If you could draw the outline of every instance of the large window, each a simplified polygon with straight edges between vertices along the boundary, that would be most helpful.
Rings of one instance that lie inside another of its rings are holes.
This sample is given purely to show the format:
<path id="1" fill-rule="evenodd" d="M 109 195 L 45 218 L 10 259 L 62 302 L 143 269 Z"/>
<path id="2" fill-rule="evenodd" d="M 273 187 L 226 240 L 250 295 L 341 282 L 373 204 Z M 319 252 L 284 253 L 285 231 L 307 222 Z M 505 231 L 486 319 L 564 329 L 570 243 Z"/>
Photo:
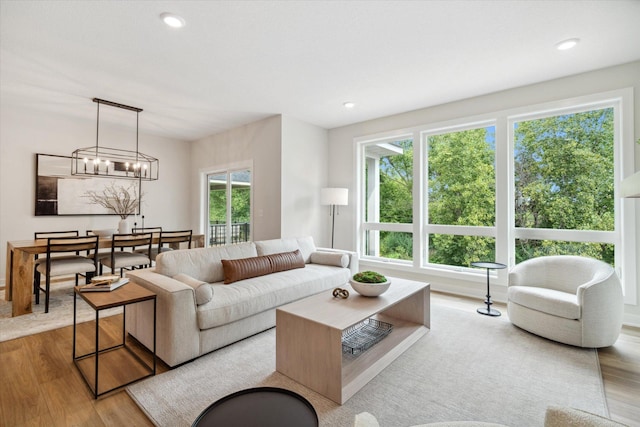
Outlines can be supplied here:
<path id="1" fill-rule="evenodd" d="M 627 302 L 635 301 L 635 207 L 630 201 L 619 198 L 617 186 L 623 177 L 633 172 L 633 119 L 631 114 L 632 94 L 628 89 L 615 92 L 414 128 L 381 137 L 359 138 L 359 248 L 364 264 L 381 262 L 411 271 L 445 275 L 476 272 L 470 268 L 471 262 L 479 260 L 498 261 L 512 266 L 529 258 L 555 254 L 585 255 L 605 261 L 614 267 L 625 285 Z"/>
<path id="2" fill-rule="evenodd" d="M 495 259 L 495 239 L 491 237 L 482 237 L 482 233 L 487 231 L 488 226 L 493 234 L 495 222 L 495 126 L 491 125 L 472 129 L 451 131 L 432 135 L 425 134 L 426 152 L 427 183 L 425 200 L 427 213 L 428 251 L 426 251 L 425 263 L 453 266 L 469 266 L 471 262 L 478 260 Z"/>
<path id="3" fill-rule="evenodd" d="M 567 113 L 529 120 L 513 121 L 514 155 L 514 220 L 516 239 L 515 254 L 517 262 L 544 255 L 571 254 L 594 257 L 615 266 L 614 141 L 614 108 L 603 108 L 574 113 Z M 548 238 L 543 240 L 533 237 L 537 235 Z M 611 232 L 607 233 L 590 233 L 590 231 Z"/>
<path id="4" fill-rule="evenodd" d="M 413 141 L 409 139 L 396 140 L 371 143 L 364 146 L 363 167 L 365 177 L 364 182 L 364 189 L 365 199 L 364 208 L 365 222 L 372 226 L 367 228 L 364 235 L 364 252 L 370 256 L 409 261 L 413 256 L 413 239 L 411 231 L 411 225 L 413 221 Z"/>

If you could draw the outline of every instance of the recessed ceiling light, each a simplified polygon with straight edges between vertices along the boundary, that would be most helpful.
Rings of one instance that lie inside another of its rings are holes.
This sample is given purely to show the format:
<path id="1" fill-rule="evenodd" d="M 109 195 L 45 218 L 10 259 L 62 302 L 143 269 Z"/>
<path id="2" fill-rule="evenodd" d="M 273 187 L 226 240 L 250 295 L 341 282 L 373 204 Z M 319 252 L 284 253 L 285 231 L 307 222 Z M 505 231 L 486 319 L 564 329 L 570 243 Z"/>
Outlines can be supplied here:
<path id="1" fill-rule="evenodd" d="M 177 15 L 170 13 L 165 13 L 167 12 L 160 14 L 160 17 L 166 25 L 167 25 L 173 28 L 181 28 L 185 26 L 185 20 L 181 17 Z"/>
<path id="2" fill-rule="evenodd" d="M 572 38 L 560 42 L 556 44 L 556 49 L 561 50 L 567 50 L 572 48 L 576 46 L 580 40 L 577 38 Z"/>
<path id="3" fill-rule="evenodd" d="M 348 101 L 343 103 L 343 106 L 348 109 L 351 109 L 355 107 L 355 103 L 350 101 Z"/>

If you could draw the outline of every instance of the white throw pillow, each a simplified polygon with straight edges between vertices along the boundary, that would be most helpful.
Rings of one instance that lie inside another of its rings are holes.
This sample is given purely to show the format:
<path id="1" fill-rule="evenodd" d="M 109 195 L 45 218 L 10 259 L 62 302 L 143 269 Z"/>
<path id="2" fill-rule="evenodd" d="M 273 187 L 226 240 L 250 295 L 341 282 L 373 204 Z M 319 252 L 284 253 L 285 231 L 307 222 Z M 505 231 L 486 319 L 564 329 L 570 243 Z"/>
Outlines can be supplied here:
<path id="1" fill-rule="evenodd" d="M 196 279 L 186 274 L 181 273 L 174 276 L 173 279 L 177 280 L 193 288 L 194 288 L 196 299 L 196 305 L 202 305 L 208 303 L 213 297 L 213 288 L 210 284 Z"/>
<path id="2" fill-rule="evenodd" d="M 317 251 L 312 253 L 310 259 L 312 264 L 318 264 L 334 266 L 346 268 L 349 264 L 349 256 L 344 253 L 329 252 L 321 251 Z"/>

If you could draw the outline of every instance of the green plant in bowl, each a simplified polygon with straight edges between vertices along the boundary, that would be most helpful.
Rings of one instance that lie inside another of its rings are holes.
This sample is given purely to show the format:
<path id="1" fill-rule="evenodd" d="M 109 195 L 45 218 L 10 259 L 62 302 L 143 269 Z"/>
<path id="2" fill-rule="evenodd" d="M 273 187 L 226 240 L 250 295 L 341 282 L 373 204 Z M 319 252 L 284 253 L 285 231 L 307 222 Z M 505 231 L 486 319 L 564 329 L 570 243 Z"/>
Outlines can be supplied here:
<path id="1" fill-rule="evenodd" d="M 364 271 L 359 273 L 358 273 L 353 276 L 353 280 L 363 283 L 384 283 L 388 281 L 385 276 L 379 273 L 372 271 Z"/>
<path id="2" fill-rule="evenodd" d="M 355 274 L 350 280 L 350 283 L 354 290 L 363 296 L 372 297 L 376 297 L 387 291 L 391 283 L 386 277 L 379 273 L 371 271 L 366 271 Z"/>

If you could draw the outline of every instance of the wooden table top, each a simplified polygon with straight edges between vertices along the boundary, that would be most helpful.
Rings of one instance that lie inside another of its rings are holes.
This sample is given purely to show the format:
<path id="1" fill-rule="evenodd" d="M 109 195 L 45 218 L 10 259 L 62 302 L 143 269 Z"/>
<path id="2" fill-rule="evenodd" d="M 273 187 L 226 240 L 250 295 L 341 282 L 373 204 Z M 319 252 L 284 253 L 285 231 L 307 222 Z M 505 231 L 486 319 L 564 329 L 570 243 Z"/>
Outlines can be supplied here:
<path id="1" fill-rule="evenodd" d="M 295 302 L 282 306 L 276 309 L 338 329 L 343 330 L 367 317 L 371 316 L 384 310 L 413 294 L 429 287 L 427 283 L 389 277 L 391 284 L 388 290 L 378 297 L 367 297 L 359 295 L 350 285 L 346 284 L 341 288 L 347 289 L 350 294 L 347 300 L 333 297 L 331 289 Z"/>
<path id="2" fill-rule="evenodd" d="M 46 253 L 47 247 L 47 239 L 32 239 L 30 240 L 24 240 L 8 241 L 7 244 L 10 251 L 17 249 L 32 254 L 37 254 Z M 99 248 L 110 248 L 112 240 L 110 236 L 109 238 L 99 238 Z M 202 234 L 194 234 L 191 241 L 195 242 L 204 237 Z M 158 243 L 158 236 L 154 236 L 152 240 L 154 243 Z M 78 236 L 82 238 L 86 236 Z"/>
<path id="3" fill-rule="evenodd" d="M 98 292 L 81 292 L 81 286 L 75 287 L 74 291 L 93 308 L 96 310 L 101 310 L 124 305 L 152 299 L 156 298 L 156 294 L 133 282 L 130 282 L 112 291 Z"/>

